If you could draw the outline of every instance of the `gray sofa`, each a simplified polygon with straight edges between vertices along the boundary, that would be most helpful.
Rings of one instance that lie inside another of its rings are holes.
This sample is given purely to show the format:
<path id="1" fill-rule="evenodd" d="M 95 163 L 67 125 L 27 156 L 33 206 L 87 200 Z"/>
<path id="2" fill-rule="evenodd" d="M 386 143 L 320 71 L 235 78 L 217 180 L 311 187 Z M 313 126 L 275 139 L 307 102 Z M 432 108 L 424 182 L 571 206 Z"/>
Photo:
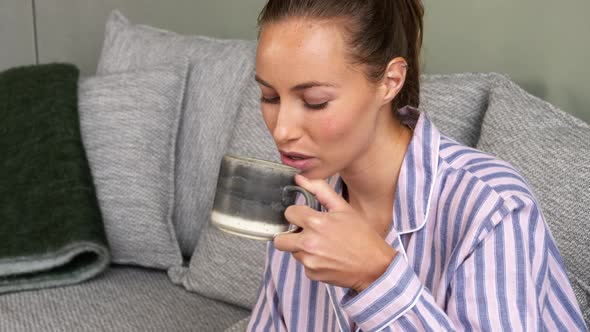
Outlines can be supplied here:
<path id="1" fill-rule="evenodd" d="M 160 204 L 171 204 L 159 224 L 146 225 L 151 229 L 160 229 L 169 236 L 142 235 L 126 237 L 127 241 L 145 241 L 126 247 L 115 233 L 121 230 L 105 220 L 106 231 L 112 246 L 113 264 L 98 276 L 76 285 L 11 293 L 0 295 L 0 331 L 216 331 L 244 329 L 259 287 L 264 263 L 264 243 L 230 236 L 220 232 L 208 223 L 208 214 L 212 204 L 217 172 L 222 155 L 226 152 L 276 160 L 274 145 L 259 115 L 258 89 L 253 79 L 255 41 L 221 40 L 196 36 L 185 36 L 147 26 L 131 24 L 120 12 L 112 12 L 107 25 L 105 40 L 96 77 L 82 78 L 80 82 L 80 110 L 88 115 L 103 106 L 117 107 L 117 98 L 105 97 L 106 93 L 119 93 L 131 84 L 137 88 L 124 96 L 142 99 L 141 86 L 175 72 L 183 84 L 176 136 L 170 149 L 174 163 L 169 175 L 174 179 L 173 198 Z M 587 323 L 590 319 L 590 229 L 590 126 L 524 91 L 505 75 L 464 73 L 449 75 L 426 75 L 422 77 L 422 109 L 444 134 L 462 143 L 490 153 L 510 162 L 523 174 L 533 189 L 558 244 Z M 84 141 L 92 142 L 93 124 L 102 118 L 90 118 L 82 114 Z M 150 99 L 157 93 L 168 94 L 174 91 L 158 87 L 150 91 Z M 94 175 L 100 173 L 97 167 L 111 167 L 94 161 L 90 155 Z M 103 209 L 119 209 L 100 197 Z M 125 235 L 141 233 L 126 224 Z M 97 179 L 98 194 L 108 184 Z M 168 66 L 148 75 L 143 74 L 163 64 Z M 127 130 L 111 122 L 109 130 Z M 172 107 L 170 102 L 160 107 Z M 144 122 L 132 122 L 135 127 Z M 126 155 L 117 155 L 119 161 Z"/>

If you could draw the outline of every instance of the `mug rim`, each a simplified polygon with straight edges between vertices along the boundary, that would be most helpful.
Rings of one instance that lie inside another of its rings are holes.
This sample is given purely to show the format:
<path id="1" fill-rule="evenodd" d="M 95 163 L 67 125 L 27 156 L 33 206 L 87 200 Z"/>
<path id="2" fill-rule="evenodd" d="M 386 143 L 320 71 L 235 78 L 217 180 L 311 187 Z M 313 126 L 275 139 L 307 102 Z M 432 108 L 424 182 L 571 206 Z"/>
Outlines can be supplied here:
<path id="1" fill-rule="evenodd" d="M 222 159 L 234 160 L 245 163 L 249 164 L 253 164 L 261 166 L 265 166 L 270 167 L 274 169 L 282 169 L 292 171 L 300 172 L 300 170 L 296 168 L 286 165 L 274 162 L 256 158 L 251 157 L 239 156 L 232 154 L 225 154 Z"/>

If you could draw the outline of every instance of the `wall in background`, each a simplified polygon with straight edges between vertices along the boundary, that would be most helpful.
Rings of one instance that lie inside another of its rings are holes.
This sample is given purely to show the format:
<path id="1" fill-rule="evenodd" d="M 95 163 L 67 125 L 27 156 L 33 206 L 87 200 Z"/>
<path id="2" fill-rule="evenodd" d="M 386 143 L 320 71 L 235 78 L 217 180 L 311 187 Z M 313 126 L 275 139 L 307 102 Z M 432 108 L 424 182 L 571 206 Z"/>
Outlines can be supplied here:
<path id="1" fill-rule="evenodd" d="M 14 66 L 32 64 L 36 63 L 35 43 L 32 0 L 0 0 L 0 70 Z"/>
<path id="2" fill-rule="evenodd" d="M 590 21 L 587 16 L 590 11 L 590 0 L 517 0 L 457 0 L 451 1 L 423 0 L 426 9 L 424 51 L 425 73 L 448 73 L 465 71 L 488 72 L 492 71 L 506 73 L 514 80 L 530 92 L 583 119 L 590 123 L 590 38 Z"/>
<path id="3" fill-rule="evenodd" d="M 221 38 L 256 39 L 256 18 L 266 0 L 166 0 L 14 0 L 0 0 L 0 66 L 0 70 L 13 66 L 36 63 L 36 52 L 41 63 L 64 61 L 75 63 L 80 69 L 83 75 L 92 75 L 95 71 L 103 41 L 104 27 L 109 13 L 114 9 L 118 9 L 134 23 L 146 24 L 186 34 L 201 34 Z M 34 38 L 34 22 L 36 26 L 37 39 Z M 35 50 L 35 39 L 38 45 Z"/>
<path id="4" fill-rule="evenodd" d="M 532 93 L 585 120 L 590 123 L 590 66 L 586 63 L 590 57 L 590 44 L 587 36 L 590 32 L 590 21 L 586 17 L 590 10 L 590 0 L 523 0 L 519 1 L 505 0 L 457 0 L 453 1 L 423 0 L 426 8 L 424 54 L 424 73 L 481 72 L 500 72 L 509 74 L 515 81 Z M 187 34 L 201 34 L 223 38 L 256 38 L 256 17 L 266 0 L 171 0 L 167 1 L 145 0 L 0 0 L 0 70 L 17 65 L 58 61 L 73 62 L 79 66 L 83 75 L 93 75 L 100 54 L 106 18 L 112 9 L 119 8 L 132 22 L 147 24 Z"/>
<path id="5" fill-rule="evenodd" d="M 146 24 L 186 34 L 200 34 L 223 38 L 255 38 L 257 13 L 266 1 L 262 0 L 210 0 L 206 1 L 184 0 L 100 0 L 35 0 L 37 9 L 37 18 L 39 46 L 39 57 L 41 62 L 60 60 L 70 60 L 78 64 L 84 74 L 94 73 L 102 46 L 105 22 L 111 10 L 118 9 L 134 23 Z"/>

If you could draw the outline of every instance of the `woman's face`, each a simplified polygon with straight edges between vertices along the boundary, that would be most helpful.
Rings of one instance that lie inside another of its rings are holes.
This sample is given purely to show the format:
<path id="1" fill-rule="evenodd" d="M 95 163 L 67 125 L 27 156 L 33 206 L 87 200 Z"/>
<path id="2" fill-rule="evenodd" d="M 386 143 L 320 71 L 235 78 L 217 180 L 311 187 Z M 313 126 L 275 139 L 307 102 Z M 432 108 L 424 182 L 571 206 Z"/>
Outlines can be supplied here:
<path id="1" fill-rule="evenodd" d="M 325 178 L 339 172 L 361 157 L 375 137 L 379 109 L 383 107 L 383 89 L 367 80 L 360 66 L 351 65 L 342 34 L 343 29 L 337 21 L 321 21 L 305 19 L 288 19 L 262 26 L 256 60 L 256 78 L 261 90 L 261 106 L 264 120 L 281 154 L 282 162 L 300 169 L 308 178 Z"/>

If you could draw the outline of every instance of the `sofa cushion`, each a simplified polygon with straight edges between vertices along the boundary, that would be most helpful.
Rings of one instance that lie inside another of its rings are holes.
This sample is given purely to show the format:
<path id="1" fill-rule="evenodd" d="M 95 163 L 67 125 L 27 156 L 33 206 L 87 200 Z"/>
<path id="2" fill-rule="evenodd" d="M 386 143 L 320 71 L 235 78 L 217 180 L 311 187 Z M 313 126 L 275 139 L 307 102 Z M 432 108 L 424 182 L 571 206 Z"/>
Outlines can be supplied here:
<path id="1" fill-rule="evenodd" d="M 536 196 L 565 262 L 571 282 L 587 322 L 590 322 L 590 247 L 589 237 L 590 221 L 590 125 L 527 93 L 514 83 L 506 79 L 497 79 L 491 91 L 489 107 L 484 118 L 478 148 L 491 153 L 513 164 L 528 181 Z"/>
<path id="2" fill-rule="evenodd" d="M 215 189 L 215 181 L 222 155 L 227 146 L 234 123 L 241 95 L 245 82 L 253 80 L 255 42 L 223 40 L 197 36 L 186 36 L 143 25 L 132 25 L 119 11 L 113 11 L 107 22 L 104 44 L 97 71 L 101 74 L 136 69 L 146 69 L 164 61 L 176 61 L 180 57 L 189 57 L 191 65 L 187 85 L 187 94 L 184 101 L 182 121 L 180 125 L 177 149 L 176 180 L 176 198 L 174 216 L 174 222 L 183 255 L 190 256 L 196 246 L 201 228 L 208 220 Z"/>
<path id="3" fill-rule="evenodd" d="M 156 66 L 148 70 L 89 77 L 79 83 L 79 110 L 82 135 L 97 191 L 113 262 L 159 268 L 168 268 L 182 263 L 182 258 L 172 223 L 174 200 L 175 147 L 182 101 L 184 94 L 188 62 Z"/>
<path id="4" fill-rule="evenodd" d="M 421 100 L 420 109 L 427 113 L 431 120 L 443 134 L 467 146 L 475 147 L 479 138 L 481 125 L 485 112 L 488 107 L 489 90 L 493 81 L 504 76 L 494 73 L 461 73 L 459 74 L 431 75 L 422 75 L 421 80 Z"/>
<path id="5" fill-rule="evenodd" d="M 215 227 L 208 222 L 204 227 L 197 247 L 191 259 L 188 272 L 185 268 L 175 268 L 170 271 L 171 279 L 177 283 L 181 283 L 188 289 L 209 297 L 251 309 L 255 302 L 262 277 L 264 266 L 266 242 L 249 239 L 226 234 Z M 280 158 L 272 138 L 264 123 L 260 112 L 259 89 L 257 85 L 251 83 L 243 93 L 234 131 L 227 150 L 230 154 L 246 156 L 280 162 Z"/>
<path id="6" fill-rule="evenodd" d="M 0 311 L 2 315 L 0 322 L 0 331 L 22 332 L 35 331 L 75 331 L 84 332 L 107 331 L 149 332 L 174 331 L 221 331 L 248 316 L 248 311 L 191 293 L 170 283 L 165 273 L 149 269 L 134 267 L 112 267 L 94 279 L 79 285 L 29 292 L 13 293 L 0 296 Z"/>

